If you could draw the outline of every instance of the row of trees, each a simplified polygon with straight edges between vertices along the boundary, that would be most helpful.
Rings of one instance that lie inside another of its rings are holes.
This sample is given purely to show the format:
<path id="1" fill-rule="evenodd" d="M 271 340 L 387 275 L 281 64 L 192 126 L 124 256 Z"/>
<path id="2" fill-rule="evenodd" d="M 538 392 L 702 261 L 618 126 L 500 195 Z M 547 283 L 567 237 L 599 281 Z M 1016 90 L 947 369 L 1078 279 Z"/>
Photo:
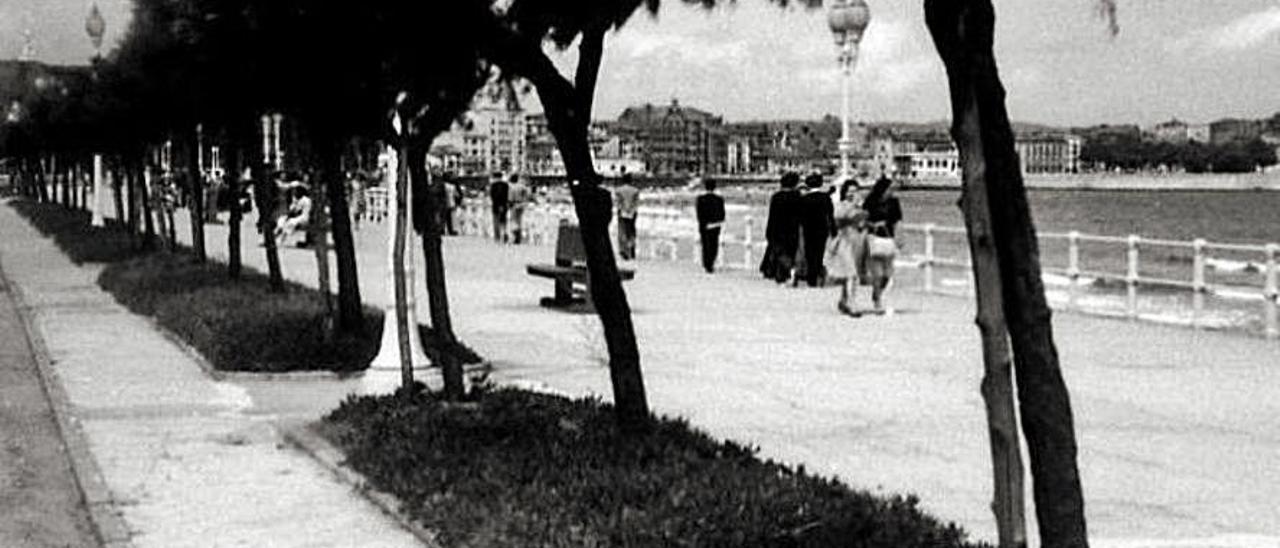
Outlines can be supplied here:
<path id="1" fill-rule="evenodd" d="M 1276 147 L 1257 139 L 1216 144 L 1193 142 L 1183 142 L 1179 143 L 1146 139 L 1129 135 L 1117 135 L 1088 141 L 1081 150 L 1081 160 L 1087 164 L 1126 170 L 1180 169 L 1194 173 L 1223 172 L 1230 173 L 1251 172 L 1277 163 Z"/>
<path id="2" fill-rule="evenodd" d="M 564 162 L 587 257 L 593 300 L 604 328 L 617 417 L 621 428 L 641 435 L 647 429 L 649 413 L 631 314 L 607 233 L 613 205 L 591 161 L 588 132 L 606 35 L 642 10 L 656 15 L 660 0 L 462 0 L 452 1 L 366 0 L 356 3 L 321 0 L 135 0 L 133 24 L 120 48 L 93 66 L 93 77 L 61 93 L 30 97 L 33 110 L 6 139 L 6 154 L 17 158 L 34 193 L 43 196 L 53 157 L 79 158 L 91 151 L 109 155 L 111 168 L 139 202 L 115 206 L 136 232 L 141 218 L 145 246 L 155 232 L 147 206 L 149 151 L 161 142 L 176 142 L 190 191 L 195 258 L 204 261 L 203 206 L 193 155 L 199 138 L 217 141 L 228 161 L 226 187 L 237 192 L 242 168 L 249 168 L 259 196 L 269 196 L 267 167 L 254 138 L 258 118 L 275 111 L 297 122 L 313 177 L 325 190 L 338 266 L 338 301 L 334 330 L 363 330 L 353 239 L 340 169 L 345 146 L 354 139 L 383 140 L 400 149 L 399 189 L 414 188 L 413 226 L 423 237 L 431 322 L 447 343 L 453 341 L 440 242 L 444 188 L 425 171 L 424 156 L 435 138 L 468 108 L 474 95 L 486 85 L 526 82 L 535 89 Z M 989 0 L 925 0 L 926 21 L 948 74 L 954 118 L 952 134 L 963 157 L 966 223 L 969 227 L 979 288 L 979 318 L 988 373 L 982 390 L 988 401 L 997 484 L 997 511 L 1002 546 L 1023 546 L 1021 476 L 1011 368 L 1017 375 L 1017 394 L 1035 482 L 1035 502 L 1044 546 L 1087 546 L 1069 397 L 1061 376 L 1039 273 L 1038 250 L 992 49 L 995 13 Z M 464 391 L 460 365 L 445 360 L 445 398 L 460 398 Z M 232 277 L 240 273 L 239 216 L 233 207 L 228 270 Z M 558 70 L 548 51 L 576 48 L 577 63 L 569 75 Z M 274 247 L 265 247 L 272 281 L 283 287 Z M 397 227 L 405 227 L 408 203 L 397 203 Z M 408 332 L 402 305 L 396 318 L 401 334 Z M 821 0 L 796 0 L 807 7 L 819 7 Z M 714 8 L 715 0 L 684 0 Z"/>

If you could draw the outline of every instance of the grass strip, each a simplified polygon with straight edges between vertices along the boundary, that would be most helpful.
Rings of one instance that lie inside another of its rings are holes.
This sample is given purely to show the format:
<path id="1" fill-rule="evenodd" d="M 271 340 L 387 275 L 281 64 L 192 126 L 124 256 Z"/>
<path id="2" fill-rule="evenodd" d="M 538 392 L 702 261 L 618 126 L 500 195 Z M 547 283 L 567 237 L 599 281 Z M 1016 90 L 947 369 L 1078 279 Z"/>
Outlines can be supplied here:
<path id="1" fill-rule="evenodd" d="M 118 226 L 89 227 L 89 213 L 69 210 L 55 204 L 14 201 L 10 204 L 78 264 L 106 263 L 97 283 L 132 312 L 150 317 L 196 349 L 218 370 L 273 373 L 318 370 L 349 372 L 365 369 L 379 349 L 383 312 L 366 306 L 366 332 L 355 334 L 330 334 L 326 327 L 322 292 L 287 280 L 285 293 L 271 292 L 267 275 L 245 267 L 239 280 L 229 278 L 225 264 L 214 261 L 196 263 L 186 247 L 175 253 L 139 250 L 130 236 Z M 431 329 L 418 325 L 427 354 L 437 361 L 441 350 Z M 481 358 L 463 344 L 449 349 L 465 363 L 478 363 Z"/>
<path id="2" fill-rule="evenodd" d="M 611 407 L 596 400 L 578 400 L 511 389 L 480 388 L 468 404 L 448 404 L 425 392 L 410 396 L 352 397 L 319 423 L 318 431 L 347 454 L 349 464 L 379 489 L 398 496 L 413 519 L 438 533 L 444 546 L 529 547 L 539 546 L 926 547 L 970 546 L 962 529 L 922 513 L 914 496 L 875 496 L 756 456 L 756 449 L 714 440 L 679 420 L 655 419 L 652 433 L 640 438 L 627 437 L 617 429 Z"/>

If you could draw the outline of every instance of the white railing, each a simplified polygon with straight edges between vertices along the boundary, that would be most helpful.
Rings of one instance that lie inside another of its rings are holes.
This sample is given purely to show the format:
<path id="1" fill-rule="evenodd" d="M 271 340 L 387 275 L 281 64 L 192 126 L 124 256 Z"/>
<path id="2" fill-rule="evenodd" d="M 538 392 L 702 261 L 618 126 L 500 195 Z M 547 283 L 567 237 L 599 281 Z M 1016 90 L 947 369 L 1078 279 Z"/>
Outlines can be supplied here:
<path id="1" fill-rule="evenodd" d="M 1131 319 L 1140 318 L 1140 295 L 1144 289 L 1160 288 L 1191 294 L 1191 327 L 1201 328 L 1206 311 L 1206 294 L 1241 294 L 1246 297 L 1254 297 L 1262 303 L 1263 331 L 1267 338 L 1280 338 L 1280 286 L 1277 262 L 1280 248 L 1277 244 L 1242 244 L 1208 241 L 1204 239 L 1176 240 L 1149 238 L 1133 234 L 1124 237 L 1092 235 L 1072 231 L 1065 233 L 1038 233 L 1043 263 L 1046 248 L 1060 248 L 1065 244 L 1065 266 L 1042 266 L 1042 273 L 1065 276 L 1067 289 L 1065 308 L 1069 310 L 1090 311 L 1080 303 L 1082 286 L 1092 283 L 1122 283 L 1124 287 L 1123 315 Z M 918 259 L 922 272 L 924 291 L 934 292 L 936 288 L 935 266 L 970 268 L 965 230 L 961 228 L 906 224 L 900 227 L 900 233 L 917 233 L 923 240 L 923 253 Z M 1081 254 L 1082 246 L 1090 244 L 1108 246 L 1123 251 L 1123 271 L 1108 270 L 1105 265 L 1087 268 Z M 1164 250 L 1168 259 L 1184 259 L 1190 266 L 1185 278 L 1169 277 L 1170 270 L 1181 270 L 1167 267 L 1160 274 L 1146 275 L 1142 258 L 1144 250 Z M 1221 269 L 1261 275 L 1261 283 L 1210 283 L 1208 273 L 1211 263 Z M 937 252 L 939 234 L 950 234 L 962 240 L 963 246 L 944 257 Z M 1247 260 L 1230 260 L 1219 258 L 1224 254 Z"/>
<path id="2" fill-rule="evenodd" d="M 1252 244 L 1148 238 L 1136 234 L 1122 237 L 1071 233 L 1039 233 L 1043 274 L 1064 277 L 1067 295 L 1058 306 L 1068 310 L 1093 313 L 1100 311 L 1081 301 L 1091 285 L 1123 284 L 1123 303 L 1118 313 L 1130 319 L 1142 319 L 1140 297 L 1157 292 L 1190 294 L 1191 327 L 1205 327 L 1206 295 L 1233 294 L 1262 302 L 1262 331 L 1268 339 L 1280 339 L 1280 244 Z M 918 252 L 899 254 L 900 264 L 919 268 L 921 289 L 930 293 L 947 292 L 939 282 L 939 268 L 962 269 L 967 277 L 970 266 L 965 228 L 920 224 L 900 224 L 897 239 Z M 640 206 L 637 222 L 637 259 L 700 262 L 696 224 L 687 211 L 675 208 Z M 733 269 L 755 270 L 766 246 L 756 219 L 750 215 L 732 217 L 722 233 L 718 266 Z M 526 209 L 524 230 L 532 245 L 553 245 L 560 220 L 576 218 L 571 204 L 536 204 Z M 492 217 L 485 201 L 473 200 L 455 211 L 455 224 L 463 234 L 492 237 Z M 1158 261 L 1143 262 L 1144 252 L 1164 251 L 1167 262 L 1189 264 L 1185 278 L 1172 275 L 1183 269 L 1166 266 L 1153 275 L 1143 271 Z M 1237 270 L 1245 278 L 1261 277 L 1261 283 L 1211 283 L 1208 273 L 1212 264 L 1215 271 Z M 1123 260 L 1102 261 L 1097 258 L 1109 254 L 1122 254 Z M 1096 253 L 1081 253 L 1086 246 Z"/>

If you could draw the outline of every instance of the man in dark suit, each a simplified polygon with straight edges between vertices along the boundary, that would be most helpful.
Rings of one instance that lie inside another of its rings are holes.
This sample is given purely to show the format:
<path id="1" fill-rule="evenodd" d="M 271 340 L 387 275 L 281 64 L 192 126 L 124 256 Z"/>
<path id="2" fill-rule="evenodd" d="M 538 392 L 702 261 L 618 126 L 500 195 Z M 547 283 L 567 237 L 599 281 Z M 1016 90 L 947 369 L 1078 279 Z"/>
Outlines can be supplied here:
<path id="1" fill-rule="evenodd" d="M 787 282 L 795 265 L 795 260 L 799 244 L 799 217 L 798 212 L 800 195 L 797 189 L 800 180 L 798 173 L 788 172 L 781 177 L 781 189 L 773 194 L 770 200 L 766 229 L 767 248 L 760 270 L 763 275 L 780 283 Z"/>
<path id="2" fill-rule="evenodd" d="M 809 189 L 808 193 L 799 198 L 800 223 L 803 234 L 803 248 L 805 264 L 805 281 L 811 287 L 819 286 L 824 277 L 824 258 L 827 240 L 835 234 L 833 207 L 829 194 L 819 191 L 823 184 L 823 176 L 814 172 L 805 178 L 805 184 Z"/>
<path id="3" fill-rule="evenodd" d="M 495 240 L 501 242 L 508 242 L 507 225 L 509 202 L 509 186 L 501 173 L 494 173 L 489 188 L 489 192 L 492 215 L 493 235 Z"/>
<path id="4" fill-rule="evenodd" d="M 713 273 L 715 264 L 719 249 L 719 239 L 725 216 L 724 199 L 715 193 L 716 183 L 709 179 L 704 182 L 705 192 L 696 198 L 696 213 L 699 229 L 702 252 L 702 264 L 707 273 Z"/>

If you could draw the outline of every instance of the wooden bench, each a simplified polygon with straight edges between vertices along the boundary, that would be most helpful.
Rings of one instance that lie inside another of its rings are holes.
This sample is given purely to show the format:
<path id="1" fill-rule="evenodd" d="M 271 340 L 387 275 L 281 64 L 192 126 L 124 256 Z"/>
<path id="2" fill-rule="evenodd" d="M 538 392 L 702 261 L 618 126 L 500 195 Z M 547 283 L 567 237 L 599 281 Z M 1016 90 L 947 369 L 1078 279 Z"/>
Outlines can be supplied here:
<path id="1" fill-rule="evenodd" d="M 554 295 L 550 297 L 543 297 L 540 302 L 544 307 L 565 308 L 576 305 L 591 306 L 590 278 L 586 264 L 586 255 L 579 227 L 562 220 L 558 227 L 554 264 L 529 264 L 526 269 L 528 274 L 555 280 Z M 635 271 L 631 269 L 619 268 L 619 273 L 622 281 L 634 279 Z"/>

